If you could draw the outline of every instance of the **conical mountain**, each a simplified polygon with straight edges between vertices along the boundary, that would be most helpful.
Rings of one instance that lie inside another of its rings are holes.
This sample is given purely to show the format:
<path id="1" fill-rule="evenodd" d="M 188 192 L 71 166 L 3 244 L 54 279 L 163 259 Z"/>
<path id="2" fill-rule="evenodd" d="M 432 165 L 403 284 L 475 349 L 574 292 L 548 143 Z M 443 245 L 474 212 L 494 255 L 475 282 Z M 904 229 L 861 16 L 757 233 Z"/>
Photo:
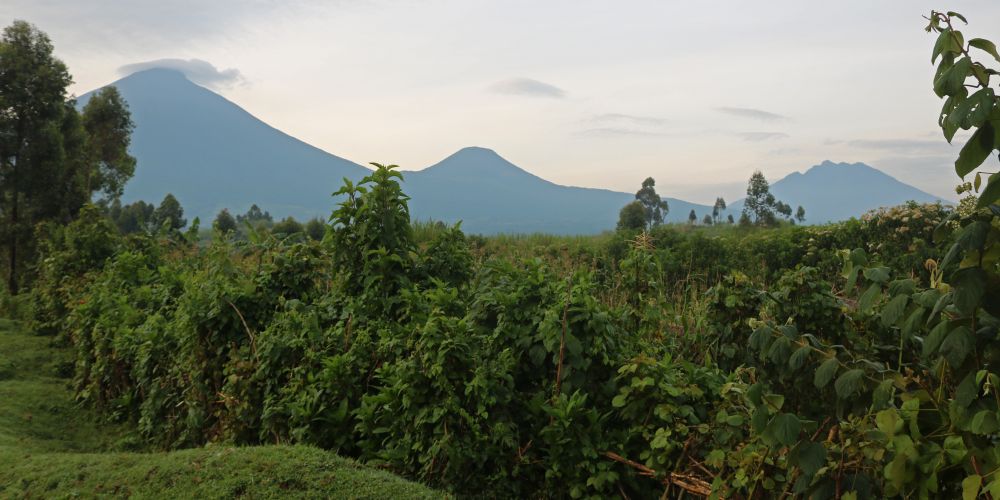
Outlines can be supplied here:
<path id="1" fill-rule="evenodd" d="M 946 202 L 950 201 L 920 190 L 864 163 L 837 163 L 825 161 L 810 168 L 805 173 L 795 172 L 770 185 L 775 198 L 788 204 L 794 209 L 800 205 L 806 210 L 806 223 L 817 224 L 859 217 L 870 210 L 899 205 L 909 201 L 928 203 L 939 201 Z M 743 204 L 741 200 L 733 205 L 733 210 L 738 214 Z"/>
<path id="2" fill-rule="evenodd" d="M 634 194 L 598 189 L 563 186 L 542 179 L 520 168 L 488 148 L 468 147 L 421 171 L 406 173 L 406 188 L 411 197 L 411 212 L 415 217 L 453 222 L 461 219 L 463 229 L 476 233 L 517 233 L 588 234 L 614 229 L 621 207 L 634 200 Z M 701 214 L 710 212 L 711 208 L 667 197 L 670 207 L 669 220 L 685 219 L 692 208 Z"/>
<path id="3" fill-rule="evenodd" d="M 157 203 L 168 193 L 173 193 L 184 207 L 188 219 L 199 216 L 205 225 L 223 207 L 235 213 L 243 212 L 254 203 L 276 215 L 291 215 L 301 219 L 329 215 L 334 203 L 329 194 L 340 188 L 344 176 L 355 180 L 367 174 L 368 169 L 309 145 L 270 126 L 221 96 L 188 80 L 181 72 L 167 69 L 151 69 L 132 74 L 113 83 L 128 103 L 136 126 L 132 140 L 131 152 L 138 160 L 136 173 L 126 186 L 123 202 L 129 202 L 141 199 Z M 78 100 L 82 107 L 90 97 L 90 92 Z"/>

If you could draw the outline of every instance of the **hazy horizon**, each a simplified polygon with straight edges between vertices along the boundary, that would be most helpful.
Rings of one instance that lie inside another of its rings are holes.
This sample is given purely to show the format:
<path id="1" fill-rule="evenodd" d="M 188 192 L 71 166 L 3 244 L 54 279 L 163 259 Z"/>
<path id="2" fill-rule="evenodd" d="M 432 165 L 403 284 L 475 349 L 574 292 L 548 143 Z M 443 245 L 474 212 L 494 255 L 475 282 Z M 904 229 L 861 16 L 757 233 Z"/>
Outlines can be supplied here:
<path id="1" fill-rule="evenodd" d="M 760 168 L 772 181 L 822 162 L 864 162 L 936 196 L 956 198 L 941 187 L 956 184 L 952 164 L 964 137 L 949 146 L 934 125 L 941 103 L 930 90 L 933 70 L 927 55 L 935 39 L 921 29 L 931 8 L 958 10 L 969 17 L 968 36 L 990 35 L 991 21 L 1000 18 L 1000 3 L 983 1 L 938 3 L 893 1 L 870 5 L 857 1 L 822 6 L 781 1 L 764 10 L 733 2 L 690 10 L 678 2 L 635 2 L 626 7 L 609 2 L 478 2 L 434 1 L 415 4 L 387 1 L 214 2 L 207 6 L 188 0 L 164 3 L 111 0 L 62 5 L 55 1 L 13 0 L 11 8 L 0 10 L 0 23 L 24 18 L 49 34 L 76 81 L 70 90 L 78 95 L 115 81 L 128 72 L 161 65 L 178 69 L 271 125 L 314 146 L 357 163 L 392 162 L 408 170 L 420 170 L 469 145 L 489 148 L 536 175 L 560 184 L 634 192 L 643 178 L 653 175 L 662 194 L 706 204 L 718 196 L 741 198 L 750 172 Z"/>

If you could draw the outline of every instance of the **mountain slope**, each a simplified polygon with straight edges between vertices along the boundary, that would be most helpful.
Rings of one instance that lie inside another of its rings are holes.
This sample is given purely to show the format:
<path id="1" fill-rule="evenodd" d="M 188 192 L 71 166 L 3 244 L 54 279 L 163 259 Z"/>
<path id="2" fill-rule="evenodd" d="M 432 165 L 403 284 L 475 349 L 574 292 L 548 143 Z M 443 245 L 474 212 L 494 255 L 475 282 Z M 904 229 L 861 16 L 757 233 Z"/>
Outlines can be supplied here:
<path id="1" fill-rule="evenodd" d="M 221 208 L 228 208 L 235 213 L 244 212 L 253 202 L 275 214 L 290 215 L 300 218 L 329 214 L 333 206 L 330 194 L 341 186 L 343 176 L 356 180 L 370 172 L 366 168 L 318 149 L 269 126 L 233 103 L 209 90 L 192 83 L 180 72 L 164 69 L 152 69 L 136 73 L 112 83 L 128 102 L 136 126 L 132 140 L 131 152 L 138 160 L 136 173 L 126 186 L 123 202 L 129 202 L 141 199 L 158 203 L 166 193 L 173 193 L 185 209 L 188 220 L 199 215 L 205 225 Z M 85 105 L 92 93 L 87 93 L 77 101 L 80 106 Z"/>
<path id="2" fill-rule="evenodd" d="M 562 186 L 542 179 L 514 165 L 490 149 L 469 146 L 457 152 L 438 163 L 421 171 L 404 172 L 406 192 L 411 196 L 410 206 L 413 218 L 441 220 L 449 223 L 463 220 L 462 229 L 475 233 L 517 232 L 522 233 L 541 232 L 557 234 L 595 233 L 615 228 L 620 208 L 634 199 L 632 194 L 599 189 Z M 692 207 L 701 214 L 710 208 L 667 197 L 670 208 L 669 220 L 685 220 Z"/>
<path id="3" fill-rule="evenodd" d="M 806 214 L 806 223 L 817 224 L 859 217 L 868 211 L 883 207 L 899 205 L 911 200 L 923 203 L 947 201 L 906 184 L 883 172 L 863 163 L 848 164 L 826 161 L 812 167 L 804 173 L 794 172 L 771 185 L 771 192 L 778 199 L 788 204 L 794 209 L 798 206 L 804 207 Z M 742 210 L 743 199 L 731 206 L 731 211 L 737 214 Z"/>
<path id="4" fill-rule="evenodd" d="M 290 215 L 300 219 L 328 215 L 336 205 L 330 194 L 340 188 L 344 177 L 357 181 L 371 170 L 312 146 L 271 127 L 216 93 L 190 82 L 181 72 L 167 69 L 152 69 L 136 73 L 113 83 L 127 100 L 136 125 L 131 150 L 138 160 L 135 177 L 125 186 L 124 203 L 142 199 L 156 204 L 168 193 L 173 193 L 183 205 L 188 220 L 198 216 L 206 226 L 223 207 L 240 214 L 255 203 L 279 218 Z M 537 177 L 485 148 L 465 148 L 427 169 L 405 173 L 405 190 L 410 197 L 411 215 L 416 220 L 463 221 L 464 230 L 474 233 L 523 233 L 588 234 L 614 229 L 620 208 L 635 198 L 632 194 L 601 189 L 562 186 Z M 773 194 L 793 207 L 804 206 L 809 224 L 857 217 L 868 210 L 911 200 L 934 201 L 938 198 L 913 188 L 867 165 L 823 163 L 802 174 L 795 173 L 771 185 Z M 712 207 L 665 197 L 670 206 L 668 222 L 686 222 L 692 208 L 700 220 Z M 739 215 L 743 202 L 735 202 L 725 213 Z M 77 101 L 81 107 L 90 99 L 90 92 Z"/>

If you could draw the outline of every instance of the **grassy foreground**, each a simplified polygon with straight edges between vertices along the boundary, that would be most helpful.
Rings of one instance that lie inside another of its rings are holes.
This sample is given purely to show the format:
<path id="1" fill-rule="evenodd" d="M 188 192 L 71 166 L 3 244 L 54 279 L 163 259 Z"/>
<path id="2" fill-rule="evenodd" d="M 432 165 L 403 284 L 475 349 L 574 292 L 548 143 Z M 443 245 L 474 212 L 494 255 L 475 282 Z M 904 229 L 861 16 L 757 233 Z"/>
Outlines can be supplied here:
<path id="1" fill-rule="evenodd" d="M 74 404 L 67 379 L 61 376 L 69 372 L 70 355 L 65 350 L 53 347 L 50 338 L 35 336 L 19 331 L 13 323 L 0 318 L 0 491 L 0 498 L 128 497 L 197 498 L 328 498 L 438 498 L 442 495 L 423 486 L 318 449 L 304 446 L 275 446 L 241 447 L 210 446 L 205 448 L 161 453 L 113 452 L 134 447 L 125 428 L 104 424 L 92 414 Z"/>

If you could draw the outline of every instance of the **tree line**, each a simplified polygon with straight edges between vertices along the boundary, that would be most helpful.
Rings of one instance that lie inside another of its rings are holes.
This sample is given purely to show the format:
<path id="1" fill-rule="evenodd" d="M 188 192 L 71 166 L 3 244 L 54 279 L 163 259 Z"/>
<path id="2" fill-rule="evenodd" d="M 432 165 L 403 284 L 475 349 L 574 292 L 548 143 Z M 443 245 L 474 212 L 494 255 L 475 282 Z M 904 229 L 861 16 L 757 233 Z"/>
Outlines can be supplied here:
<path id="1" fill-rule="evenodd" d="M 802 224 L 806 219 L 805 209 L 799 205 L 793 214 L 791 206 L 775 197 L 770 191 L 770 185 L 760 170 L 754 172 L 749 181 L 742 211 L 739 220 L 740 226 L 775 227 L 782 221 L 793 224 L 797 221 Z M 636 230 L 648 230 L 663 223 L 669 211 L 669 203 L 657 194 L 655 188 L 655 181 L 651 176 L 644 180 L 640 189 L 635 196 L 635 200 L 621 208 L 617 229 Z M 724 223 L 722 217 L 728 207 L 724 198 L 718 197 L 713 205 L 711 214 L 705 213 L 700 223 L 705 226 Z M 695 210 L 691 209 L 687 218 L 689 225 L 696 225 L 699 220 Z M 736 224 L 736 219 L 729 213 L 724 221 L 729 224 Z"/>

